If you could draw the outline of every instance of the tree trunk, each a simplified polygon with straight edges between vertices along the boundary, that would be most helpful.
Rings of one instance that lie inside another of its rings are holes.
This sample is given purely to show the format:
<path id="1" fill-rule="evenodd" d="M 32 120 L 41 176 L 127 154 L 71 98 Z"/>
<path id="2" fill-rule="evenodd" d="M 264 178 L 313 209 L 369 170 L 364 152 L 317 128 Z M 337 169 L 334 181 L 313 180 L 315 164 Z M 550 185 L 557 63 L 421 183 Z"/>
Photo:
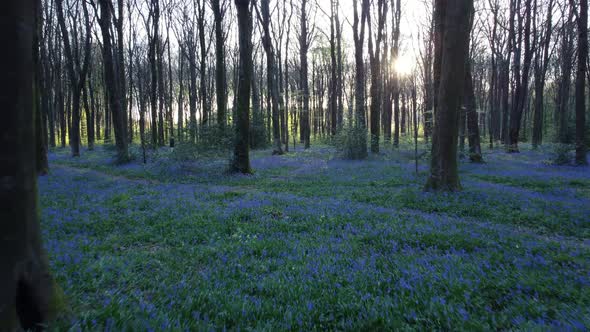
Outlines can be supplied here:
<path id="1" fill-rule="evenodd" d="M 458 172 L 457 157 L 458 123 L 459 108 L 461 107 L 462 93 L 464 86 L 465 71 L 469 48 L 469 41 L 471 26 L 471 14 L 473 10 L 473 0 L 436 0 L 435 11 L 436 20 L 435 24 L 436 34 L 442 39 L 434 46 L 441 49 L 435 50 L 435 54 L 440 55 L 441 59 L 437 61 L 439 67 L 434 70 L 435 74 L 440 78 L 435 115 L 436 119 L 433 136 L 431 159 L 431 171 L 425 189 L 429 190 L 456 191 L 461 189 Z"/>
<path id="2" fill-rule="evenodd" d="M 114 130 L 117 153 L 117 163 L 123 163 L 129 160 L 127 135 L 125 121 L 126 113 L 122 106 L 122 98 L 118 95 L 122 92 L 117 81 L 117 74 L 113 57 L 113 50 L 110 31 L 111 25 L 111 13 L 110 9 L 112 6 L 111 0 L 99 0 L 101 12 L 99 22 L 102 33 L 103 41 L 103 58 L 105 78 L 106 85 L 105 89 L 108 89 L 108 102 L 111 113 Z"/>
<path id="3" fill-rule="evenodd" d="M 277 70 L 275 62 L 275 57 L 270 32 L 270 19 L 269 0 L 261 0 L 262 23 L 263 33 L 262 43 L 266 54 L 267 76 L 267 93 L 269 94 L 271 101 L 272 123 L 273 145 L 273 155 L 279 155 L 283 154 L 280 133 L 279 110 L 279 96 L 277 76 Z"/>
<path id="4" fill-rule="evenodd" d="M 585 100 L 586 76 L 588 52 L 588 31 L 587 27 L 588 19 L 588 0 L 580 0 L 580 8 L 578 16 L 578 45 L 576 81 L 576 99 L 575 103 L 576 111 L 576 148 L 575 161 L 577 165 L 587 165 L 588 163 L 586 156 L 585 128 L 586 122 L 585 114 L 586 110 Z"/>
<path id="5" fill-rule="evenodd" d="M 27 330 L 42 331 L 56 309 L 52 305 L 55 301 L 55 286 L 49 271 L 48 259 L 42 245 L 37 203 L 36 142 L 35 122 L 34 81 L 35 63 L 33 57 L 33 37 L 35 30 L 35 10 L 38 2 L 31 0 L 5 0 L 0 3 L 0 11 L 4 17 L 0 21 L 0 42 L 6 49 L 0 55 L 0 83 L 2 87 L 0 94 L 0 108 L 3 114 L 3 119 L 0 123 L 0 131 L 4 134 L 0 144 L 0 159 L 3 160 L 2 167 L 3 184 L 0 188 L 0 200 L 2 204 L 0 211 L 0 233 L 2 237 L 0 247 L 3 257 L 0 261 L 0 330 L 5 331 Z"/>
<path id="6" fill-rule="evenodd" d="M 464 103 L 467 120 L 467 132 L 469 148 L 469 160 L 474 163 L 479 163 L 483 162 L 480 139 L 478 115 L 477 111 L 475 93 L 473 85 L 473 78 L 471 64 L 468 60 L 465 79 Z"/>
<path id="7" fill-rule="evenodd" d="M 354 135 L 359 135 L 353 139 L 358 140 L 351 156 L 352 159 L 363 159 L 367 157 L 366 127 L 365 106 L 365 74 L 363 54 L 363 49 L 366 19 L 368 14 L 369 4 L 369 0 L 362 0 L 361 9 L 361 16 L 359 20 L 357 5 L 358 0 L 354 0 L 354 18 L 353 27 L 355 51 L 355 86 L 354 90 L 355 98 L 355 118 L 354 125 L 355 131 Z"/>
<path id="8" fill-rule="evenodd" d="M 234 0 L 236 6 L 238 18 L 239 44 L 239 72 L 237 92 L 237 103 L 235 125 L 235 131 L 234 152 L 230 170 L 233 172 L 237 172 L 250 175 L 251 171 L 249 156 L 249 135 L 250 125 L 249 121 L 250 97 L 250 93 L 252 74 L 251 18 L 250 9 L 250 0 Z"/>
<path id="9" fill-rule="evenodd" d="M 308 52 L 309 44 L 307 26 L 307 8 L 306 10 L 307 0 L 301 0 L 301 35 L 299 36 L 300 50 L 300 64 L 301 68 L 300 75 L 303 103 L 303 107 L 301 111 L 301 131 L 305 150 L 310 147 L 310 109 L 309 104 L 310 100 L 308 80 Z"/>
<path id="10" fill-rule="evenodd" d="M 225 128 L 227 115 L 226 114 L 227 103 L 226 82 L 225 51 L 224 45 L 225 43 L 224 34 L 222 25 L 223 17 L 223 13 L 220 4 L 220 0 L 212 0 L 212 6 L 214 15 L 216 44 L 215 50 L 216 62 L 216 91 L 217 113 L 217 120 L 218 124 L 222 130 Z"/>

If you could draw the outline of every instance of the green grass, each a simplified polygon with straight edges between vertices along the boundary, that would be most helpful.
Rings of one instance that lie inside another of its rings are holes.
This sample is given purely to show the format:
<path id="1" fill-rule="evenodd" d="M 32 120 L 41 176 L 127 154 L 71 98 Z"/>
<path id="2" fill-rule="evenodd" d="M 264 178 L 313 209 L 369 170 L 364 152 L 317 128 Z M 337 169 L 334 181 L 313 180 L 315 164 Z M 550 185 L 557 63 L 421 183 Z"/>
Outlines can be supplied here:
<path id="1" fill-rule="evenodd" d="M 163 156 L 147 165 L 116 166 L 108 162 L 109 152 L 99 149 L 72 160 L 63 149 L 53 152 L 51 175 L 40 179 L 43 230 L 55 277 L 64 291 L 69 309 L 51 327 L 56 330 L 236 330 L 442 330 L 543 330 L 586 329 L 590 324 L 590 250 L 588 246 L 590 201 L 581 192 L 588 189 L 590 178 L 574 169 L 544 166 L 542 155 L 523 155 L 522 159 L 493 151 L 486 152 L 487 165 L 460 165 L 464 192 L 452 194 L 422 193 L 426 172 L 422 166 L 417 176 L 413 172 L 413 161 L 395 151 L 360 162 L 335 161 L 327 146 L 270 158 L 270 151 L 254 151 L 252 159 L 257 170 L 254 176 L 229 176 L 223 170 L 224 159 L 198 160 L 181 169 Z M 526 173 L 530 170 L 547 175 L 545 181 Z M 503 168 L 521 172 L 507 174 Z"/>

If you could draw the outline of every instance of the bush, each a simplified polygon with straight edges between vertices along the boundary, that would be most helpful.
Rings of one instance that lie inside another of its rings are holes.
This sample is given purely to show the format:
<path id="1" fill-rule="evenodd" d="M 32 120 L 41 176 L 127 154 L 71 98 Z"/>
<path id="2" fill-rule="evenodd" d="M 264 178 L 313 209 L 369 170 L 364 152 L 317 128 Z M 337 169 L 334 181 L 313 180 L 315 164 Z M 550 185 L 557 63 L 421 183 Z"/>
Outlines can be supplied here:
<path id="1" fill-rule="evenodd" d="M 573 158 L 573 154 L 574 146 L 567 144 L 555 144 L 552 152 L 552 156 L 551 160 L 553 165 L 566 165 L 570 163 Z"/>
<path id="2" fill-rule="evenodd" d="M 256 114 L 253 114 L 252 121 L 250 125 L 250 148 L 255 149 L 259 149 L 268 147 L 269 142 L 264 121 L 263 117 Z"/>
<path id="3" fill-rule="evenodd" d="M 346 128 L 343 128 L 336 136 L 334 140 L 334 144 L 339 155 L 344 159 L 357 160 L 364 159 L 368 156 L 367 149 L 367 132 L 365 128 L 355 127 L 350 127 Z"/>
<path id="4" fill-rule="evenodd" d="M 176 140 L 174 149 L 171 154 L 171 158 L 180 161 L 188 161 L 195 160 L 201 157 L 212 156 L 225 155 L 231 150 L 233 137 L 233 131 L 231 127 L 226 127 L 224 130 L 217 126 L 212 126 L 208 127 L 203 127 L 199 128 L 198 136 L 196 144 L 190 141 L 189 135 L 186 135 L 183 141 Z"/>

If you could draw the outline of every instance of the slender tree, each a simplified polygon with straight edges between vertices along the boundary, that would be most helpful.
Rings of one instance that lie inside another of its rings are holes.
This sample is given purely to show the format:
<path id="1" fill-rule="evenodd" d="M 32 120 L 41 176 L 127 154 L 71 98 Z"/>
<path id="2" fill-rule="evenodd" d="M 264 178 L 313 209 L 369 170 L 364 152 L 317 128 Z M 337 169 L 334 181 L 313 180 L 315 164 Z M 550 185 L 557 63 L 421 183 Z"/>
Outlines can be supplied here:
<path id="1" fill-rule="evenodd" d="M 221 2 L 221 0 L 212 0 L 211 2 L 214 15 L 215 25 L 215 38 L 216 42 L 215 46 L 216 72 L 216 92 L 217 114 L 217 120 L 218 124 L 222 130 L 225 128 L 227 114 L 226 116 L 227 99 L 226 82 L 225 43 L 225 36 L 223 28 L 223 19 L 225 12 L 225 1 Z"/>
<path id="2" fill-rule="evenodd" d="M 353 0 L 354 15 L 353 24 L 353 34 L 355 50 L 355 86 L 354 90 L 355 110 L 355 118 L 354 125 L 358 135 L 358 142 L 351 157 L 354 159 L 363 159 L 367 157 L 366 127 L 365 106 L 365 73 L 363 55 L 363 49 L 365 33 L 365 29 L 369 6 L 369 0 L 362 0 L 361 9 L 361 15 L 359 19 L 358 6 L 358 0 Z"/>
<path id="3" fill-rule="evenodd" d="M 376 18 L 377 22 L 377 29 L 373 37 L 371 14 L 367 16 L 369 31 L 369 39 L 368 43 L 371 72 L 371 84 L 370 93 L 371 97 L 370 116 L 370 134 L 371 138 L 370 142 L 371 152 L 375 153 L 379 152 L 380 121 L 382 105 L 382 85 L 381 54 L 381 46 L 384 36 L 384 30 L 388 7 L 386 0 L 377 0 Z"/>
<path id="4" fill-rule="evenodd" d="M 269 0 L 261 0 L 261 17 L 259 17 L 262 24 L 263 33 L 262 44 L 266 54 L 267 76 L 267 89 L 271 100 L 272 124 L 273 146 L 273 155 L 279 155 L 283 154 L 280 131 L 279 112 L 279 100 L 278 77 L 278 72 L 275 60 L 275 52 L 272 43 L 270 28 L 270 17 Z"/>
<path id="5" fill-rule="evenodd" d="M 535 48 L 535 54 L 533 62 L 534 74 L 534 87 L 535 95 L 533 117 L 532 144 L 534 149 L 542 143 L 543 135 L 543 121 L 544 99 L 545 83 L 547 70 L 549 66 L 550 44 L 553 27 L 552 22 L 553 0 L 549 0 L 547 8 L 546 22 L 544 23 L 544 27 L 538 27 L 535 20 L 534 37 L 536 41 L 533 43 L 540 46 Z M 535 11 L 538 8 L 535 1 Z"/>
<path id="6" fill-rule="evenodd" d="M 112 23 L 111 16 L 112 0 L 98 0 L 100 7 L 99 25 L 102 33 L 103 45 L 102 49 L 103 57 L 104 72 L 109 108 L 111 113 L 115 136 L 115 141 L 117 152 L 117 162 L 122 163 L 129 161 L 128 146 L 128 141 L 126 131 L 126 121 L 125 123 L 126 114 L 120 94 L 122 91 L 119 86 L 117 79 L 118 75 L 114 58 L 114 49 L 112 45 L 111 29 Z"/>
<path id="7" fill-rule="evenodd" d="M 236 111 L 234 152 L 229 171 L 247 174 L 251 173 L 251 169 L 249 157 L 249 138 L 250 122 L 249 118 L 250 100 L 250 92 L 252 76 L 252 64 L 251 25 L 250 0 L 234 0 L 237 9 L 239 38 L 239 61 Z"/>
<path id="8" fill-rule="evenodd" d="M 91 36 L 90 31 L 91 27 L 86 1 L 82 1 L 82 7 L 84 15 L 84 22 L 85 30 L 83 51 L 84 49 L 83 59 L 80 58 L 78 50 L 73 50 L 70 41 L 70 35 L 66 23 L 63 6 L 63 0 L 56 0 L 57 14 L 62 36 L 63 37 L 64 51 L 66 58 L 66 66 L 72 94 L 72 123 L 70 139 L 70 143 L 72 152 L 72 156 L 76 157 L 80 155 L 80 101 L 85 84 L 87 75 L 91 48 L 90 43 Z M 74 37 L 75 46 L 78 44 L 75 35 Z M 78 17 L 73 17 L 75 22 Z"/>
<path id="9" fill-rule="evenodd" d="M 585 128 L 586 120 L 585 114 L 586 108 L 585 99 L 587 62 L 588 56 L 588 0 L 579 0 L 579 11 L 577 15 L 578 36 L 577 65 L 575 89 L 576 126 L 576 147 L 575 162 L 579 165 L 588 165 L 586 154 Z M 573 0 L 569 0 L 572 5 L 574 5 Z"/>
<path id="10" fill-rule="evenodd" d="M 310 109 L 309 105 L 310 101 L 309 85 L 308 80 L 308 52 L 310 44 L 310 35 L 308 31 L 307 6 L 307 0 L 301 0 L 300 27 L 299 43 L 300 49 L 300 80 L 303 108 L 301 109 L 300 126 L 301 134 L 305 149 L 310 148 Z"/>

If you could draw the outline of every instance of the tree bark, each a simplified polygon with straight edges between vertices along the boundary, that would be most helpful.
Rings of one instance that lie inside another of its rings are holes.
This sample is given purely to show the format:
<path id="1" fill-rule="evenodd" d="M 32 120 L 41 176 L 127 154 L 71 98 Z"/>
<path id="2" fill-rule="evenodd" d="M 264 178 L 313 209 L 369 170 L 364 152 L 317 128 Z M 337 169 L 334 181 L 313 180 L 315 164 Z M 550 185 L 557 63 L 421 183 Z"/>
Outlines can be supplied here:
<path id="1" fill-rule="evenodd" d="M 230 171 L 248 174 L 252 173 L 249 158 L 249 135 L 250 125 L 249 121 L 250 97 L 250 93 L 252 74 L 251 16 L 250 9 L 250 0 L 234 0 L 236 6 L 238 18 L 239 44 L 239 68 L 237 94 L 237 102 L 235 126 L 235 131 L 234 152 L 230 167 Z"/>
<path id="2" fill-rule="evenodd" d="M 577 165 L 587 165 L 585 133 L 586 117 L 585 118 L 586 107 L 585 102 L 586 77 L 588 53 L 588 31 L 587 27 L 588 21 L 588 0 L 580 0 L 580 4 L 578 16 L 578 44 L 576 82 L 576 99 L 575 103 L 576 111 L 576 146 L 575 161 Z"/>
<path id="3" fill-rule="evenodd" d="M 480 136 L 478 122 L 479 124 L 475 94 L 473 83 L 472 67 L 470 62 L 468 60 L 465 79 L 464 103 L 467 120 L 467 133 L 469 149 L 469 158 L 472 163 L 481 163 L 483 160 L 481 149 Z"/>
<path id="4" fill-rule="evenodd" d="M 35 32 L 35 10 L 38 3 L 33 0 L 5 0 L 0 3 L 0 11 L 4 17 L 0 21 L 0 42 L 6 49 L 0 56 L 0 107 L 3 119 L 0 123 L 0 130 L 3 134 L 3 138 L 0 142 L 0 158 L 3 162 L 1 174 L 3 184 L 0 188 L 0 233 L 2 237 L 0 245 L 0 331 L 26 330 L 41 331 L 56 309 L 52 305 L 55 299 L 55 286 L 49 271 L 48 259 L 42 245 L 37 202 L 36 138 L 35 123 L 34 81 L 35 63 L 33 57 L 33 36 Z"/>
<path id="5" fill-rule="evenodd" d="M 103 40 L 103 58 L 106 87 L 108 91 L 108 102 L 111 113 L 115 137 L 115 141 L 117 152 L 117 163 L 124 163 L 129 161 L 128 147 L 128 143 L 126 131 L 126 124 L 125 120 L 126 114 L 122 104 L 122 99 L 120 95 L 121 91 L 117 81 L 118 73 L 116 70 L 113 55 L 113 50 L 110 31 L 111 25 L 111 10 L 112 4 L 111 0 L 99 0 L 101 14 L 99 18 L 99 24 L 101 29 Z"/>
<path id="6" fill-rule="evenodd" d="M 359 0 L 354 0 L 354 15 L 353 28 L 355 52 L 355 87 L 354 91 L 355 97 L 355 119 L 354 124 L 356 135 L 359 135 L 357 145 L 354 149 L 355 151 L 350 157 L 354 159 L 363 159 L 367 157 L 366 127 L 365 106 L 365 73 L 363 55 L 363 49 L 365 30 L 365 25 L 369 8 L 369 0 L 362 0 L 361 9 L 361 16 L 359 20 L 357 4 Z"/>
<path id="7" fill-rule="evenodd" d="M 269 0 L 261 0 L 262 23 L 263 33 L 262 43 L 266 54 L 267 76 L 267 88 L 271 101 L 272 123 L 273 145 L 273 155 L 279 155 L 283 154 L 280 132 L 279 111 L 279 95 L 277 75 L 277 71 L 274 52 L 270 32 L 270 19 Z"/>
<path id="8" fill-rule="evenodd" d="M 307 8 L 306 10 L 307 0 L 301 0 L 301 33 L 299 37 L 300 49 L 300 80 L 303 102 L 303 106 L 300 119 L 301 123 L 300 129 L 302 134 L 302 140 L 304 144 L 304 148 L 306 149 L 310 147 L 310 109 L 309 104 L 310 100 L 308 78 L 308 52 L 309 46 L 307 22 Z"/>
<path id="9" fill-rule="evenodd" d="M 430 175 L 425 188 L 427 190 L 442 191 L 456 191 L 461 189 L 458 172 L 457 157 L 458 125 L 459 108 L 461 107 L 462 94 L 466 68 L 465 64 L 468 56 L 471 25 L 470 18 L 473 7 L 473 0 L 436 0 L 435 9 L 435 16 L 440 19 L 435 26 L 436 31 L 435 35 L 440 36 L 440 43 L 435 43 L 435 53 L 442 58 L 436 61 L 439 67 L 435 67 L 434 71 L 439 79 L 437 102 L 435 114 L 436 118 L 433 136 Z"/>
<path id="10" fill-rule="evenodd" d="M 214 15 L 216 44 L 215 48 L 216 64 L 216 91 L 217 113 L 217 122 L 221 129 L 224 130 L 226 124 L 227 110 L 226 112 L 227 104 L 226 79 L 225 54 L 225 39 L 222 25 L 224 12 L 221 7 L 220 0 L 212 0 L 212 6 Z"/>

